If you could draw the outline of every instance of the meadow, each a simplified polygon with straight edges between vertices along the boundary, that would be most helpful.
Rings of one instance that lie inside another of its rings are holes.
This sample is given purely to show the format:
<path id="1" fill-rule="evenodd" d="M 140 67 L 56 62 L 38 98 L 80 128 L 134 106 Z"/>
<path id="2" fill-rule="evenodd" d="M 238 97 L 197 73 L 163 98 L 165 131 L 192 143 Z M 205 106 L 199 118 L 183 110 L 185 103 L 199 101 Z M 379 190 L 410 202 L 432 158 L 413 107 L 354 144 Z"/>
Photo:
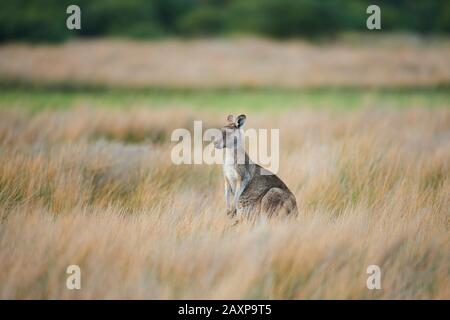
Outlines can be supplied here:
<path id="1" fill-rule="evenodd" d="M 0 299 L 324 299 L 450 299 L 450 67 L 450 45 L 448 39 L 399 36 L 367 37 L 324 43 L 295 40 L 283 41 L 233 37 L 218 39 L 135 41 L 114 39 L 78 40 L 57 44 L 5 43 L 0 48 Z M 174 165 L 171 161 L 171 134 L 176 127 L 192 130 L 194 120 L 203 120 L 203 128 L 222 126 L 228 113 L 247 114 L 247 128 L 280 129 L 280 176 L 296 196 L 300 214 L 296 220 L 242 221 L 236 225 L 226 216 L 221 168 L 216 165 Z M 81 290 L 67 290 L 67 266 L 78 265 L 81 269 Z M 381 290 L 369 290 L 366 285 L 368 266 L 377 264 L 381 270 Z"/>
<path id="2" fill-rule="evenodd" d="M 446 88 L 428 89 L 371 90 L 367 89 L 269 90 L 186 90 L 182 89 L 136 90 L 12 87 L 5 85 L 0 95 L 0 299 L 112 299 L 116 298 L 157 299 L 450 299 L 450 94 Z M 203 120 L 207 127 L 220 127 L 230 112 L 247 114 L 249 128 L 280 128 L 280 176 L 296 195 L 300 214 L 296 220 L 244 221 L 236 225 L 226 216 L 220 167 L 205 165 L 174 165 L 170 160 L 170 134 L 176 128 L 192 128 L 193 120 Z M 73 264 L 81 267 L 81 290 L 67 290 L 66 285 L 66 267 Z M 368 265 L 378 265 L 382 269 L 381 290 L 369 290 L 366 286 Z"/>
<path id="3" fill-rule="evenodd" d="M 287 89 L 334 87 L 379 88 L 426 87 L 444 85 L 450 83 L 450 42 L 448 37 L 432 38 L 409 36 L 370 36 L 364 33 L 364 36 L 349 36 L 333 41 L 313 43 L 300 40 L 278 41 L 255 38 L 194 39 L 190 40 L 171 39 L 149 42 L 140 42 L 117 39 L 75 40 L 60 45 L 46 44 L 8 43 L 0 46 L 0 80 L 18 81 L 34 84 L 65 84 L 69 86 L 80 85 L 137 88 L 155 87 L 176 89 L 267 88 L 282 88 Z"/>

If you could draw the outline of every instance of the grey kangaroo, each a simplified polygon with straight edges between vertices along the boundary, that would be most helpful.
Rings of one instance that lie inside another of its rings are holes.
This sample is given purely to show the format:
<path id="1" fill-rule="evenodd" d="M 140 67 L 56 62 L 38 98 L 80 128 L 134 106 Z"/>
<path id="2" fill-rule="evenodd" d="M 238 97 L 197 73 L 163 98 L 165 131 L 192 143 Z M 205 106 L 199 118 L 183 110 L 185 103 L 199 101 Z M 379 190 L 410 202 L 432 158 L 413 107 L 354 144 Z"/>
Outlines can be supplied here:
<path id="1" fill-rule="evenodd" d="M 223 172 L 225 180 L 225 195 L 227 207 L 227 214 L 231 216 L 248 217 L 252 215 L 264 215 L 268 217 L 289 215 L 294 216 L 298 215 L 298 211 L 295 197 L 281 179 L 266 169 L 251 161 L 245 150 L 244 141 L 244 134 L 242 128 L 246 120 L 246 115 L 239 115 L 236 119 L 230 114 L 227 119 L 228 122 L 221 130 L 222 135 L 214 140 L 214 145 L 216 149 L 224 149 L 225 156 L 223 168 Z"/>

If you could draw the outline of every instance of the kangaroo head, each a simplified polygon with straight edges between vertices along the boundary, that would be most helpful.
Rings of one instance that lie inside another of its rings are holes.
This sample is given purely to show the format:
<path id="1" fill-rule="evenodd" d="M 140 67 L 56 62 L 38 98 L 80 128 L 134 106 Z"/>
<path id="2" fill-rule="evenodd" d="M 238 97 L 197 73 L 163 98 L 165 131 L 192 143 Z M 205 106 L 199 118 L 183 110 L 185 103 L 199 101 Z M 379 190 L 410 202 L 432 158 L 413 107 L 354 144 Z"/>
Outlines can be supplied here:
<path id="1" fill-rule="evenodd" d="M 227 118 L 227 124 L 220 129 L 222 134 L 221 137 L 217 138 L 214 142 L 214 146 L 219 149 L 226 148 L 233 149 L 242 144 L 243 140 L 243 133 L 242 128 L 245 123 L 246 119 L 246 115 L 239 115 L 235 120 L 233 115 L 229 115 Z"/>

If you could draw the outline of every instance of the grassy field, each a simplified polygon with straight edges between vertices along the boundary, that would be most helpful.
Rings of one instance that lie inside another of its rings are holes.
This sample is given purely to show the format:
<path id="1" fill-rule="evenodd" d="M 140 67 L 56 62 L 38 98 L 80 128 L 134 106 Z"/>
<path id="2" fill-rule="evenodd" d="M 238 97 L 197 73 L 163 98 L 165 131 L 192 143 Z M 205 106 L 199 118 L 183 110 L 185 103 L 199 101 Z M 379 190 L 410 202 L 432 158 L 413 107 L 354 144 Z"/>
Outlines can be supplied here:
<path id="1" fill-rule="evenodd" d="M 3 87 L 0 97 L 0 298 L 104 299 L 117 298 L 200 298 L 339 299 L 397 299 L 418 298 L 450 299 L 450 93 L 445 89 L 395 90 L 347 90 L 329 89 L 302 91 L 288 90 L 144 90 L 12 88 Z M 204 165 L 173 165 L 170 159 L 172 130 L 182 127 L 191 129 L 193 120 L 203 120 L 206 128 L 222 125 L 228 112 L 247 112 L 247 128 L 280 128 L 280 175 L 296 195 L 300 214 L 296 221 L 259 221 L 255 224 L 244 221 L 234 226 L 225 213 L 220 167 Z M 66 289 L 66 267 L 72 264 L 80 265 L 82 275 L 82 290 Z M 382 271 L 381 290 L 368 290 L 366 268 L 375 263 Z"/>
<path id="2" fill-rule="evenodd" d="M 217 89 L 213 90 L 173 89 L 114 89 L 106 87 L 37 86 L 0 84 L 0 108 L 18 107 L 29 111 L 36 112 L 48 109 L 66 109 L 79 106 L 97 107 L 110 109 L 139 107 L 163 109 L 169 107 L 174 108 L 205 109 L 219 111 L 223 109 L 237 111 L 251 111 L 256 112 L 260 110 L 274 112 L 298 108 L 331 109 L 339 110 L 367 108 L 388 108 L 392 109 L 421 107 L 430 108 L 444 108 L 450 106 L 450 87 L 399 89 L 377 89 L 327 88 L 303 90 L 291 90 L 275 88 L 257 89 Z"/>
<path id="3" fill-rule="evenodd" d="M 281 42 L 259 39 L 237 38 L 193 40 L 170 40 L 151 42 L 138 42 L 115 40 L 95 40 L 73 41 L 60 45 L 36 45 L 12 43 L 0 46 L 0 75 L 3 79 L 36 83 L 71 83 L 124 87 L 205 88 L 291 88 L 315 88 L 341 86 L 363 88 L 381 87 L 385 88 L 435 86 L 450 83 L 450 42 L 447 37 L 433 40 L 415 37 L 371 37 L 366 34 L 358 41 L 339 41 L 323 43 L 314 43 L 295 40 Z"/>

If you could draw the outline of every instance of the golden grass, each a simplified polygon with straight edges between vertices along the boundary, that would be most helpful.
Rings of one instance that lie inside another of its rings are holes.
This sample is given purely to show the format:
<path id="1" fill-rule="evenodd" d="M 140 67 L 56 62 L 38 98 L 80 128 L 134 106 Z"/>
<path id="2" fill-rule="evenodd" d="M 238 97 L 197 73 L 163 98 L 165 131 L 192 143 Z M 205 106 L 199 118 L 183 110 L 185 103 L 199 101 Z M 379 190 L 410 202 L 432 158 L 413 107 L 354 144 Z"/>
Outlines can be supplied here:
<path id="1" fill-rule="evenodd" d="M 193 40 L 189 41 L 173 40 L 154 42 L 139 42 L 112 40 L 73 41 L 60 45 L 41 45 L 9 44 L 0 46 L 0 77 L 8 79 L 35 82 L 60 82 L 118 86 L 145 87 L 202 87 L 206 88 L 229 87 L 271 87 L 298 88 L 332 86 L 375 87 L 422 86 L 446 84 L 450 82 L 450 43 L 447 38 L 434 41 L 411 39 L 391 39 L 387 37 L 376 38 L 365 35 L 365 42 L 357 41 L 353 42 L 343 41 L 317 45 L 300 41 L 280 42 L 256 39 Z"/>
<path id="2" fill-rule="evenodd" d="M 170 160 L 170 132 L 177 127 L 192 127 L 192 119 L 203 119 L 208 127 L 219 125 L 224 117 L 219 111 L 154 110 L 137 107 L 130 110 L 74 108 L 63 111 L 47 111 L 33 114 L 17 109 L 0 109 L 0 298 L 6 299 L 175 298 L 234 298 L 305 299 L 338 298 L 361 299 L 450 298 L 450 171 L 450 110 L 445 108 L 427 109 L 423 108 L 343 111 L 297 109 L 279 113 L 248 114 L 248 127 L 281 129 L 281 176 L 297 197 L 300 215 L 294 222 L 281 220 L 246 222 L 233 226 L 225 214 L 221 172 L 219 166 L 174 166 Z M 66 289 L 66 267 L 72 264 L 80 265 L 82 275 L 82 290 Z M 380 265 L 382 272 L 382 290 L 368 290 L 366 268 L 373 264 Z"/>

